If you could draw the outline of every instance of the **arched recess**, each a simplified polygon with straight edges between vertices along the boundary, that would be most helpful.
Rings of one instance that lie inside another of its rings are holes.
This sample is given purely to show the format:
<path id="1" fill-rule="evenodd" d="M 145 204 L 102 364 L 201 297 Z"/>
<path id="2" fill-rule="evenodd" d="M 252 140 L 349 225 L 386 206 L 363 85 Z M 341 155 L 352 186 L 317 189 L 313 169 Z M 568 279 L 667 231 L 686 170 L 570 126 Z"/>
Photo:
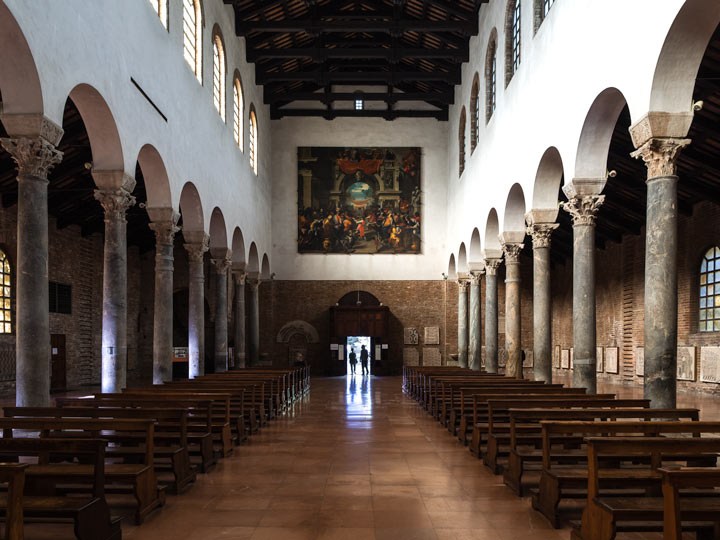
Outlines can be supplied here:
<path id="1" fill-rule="evenodd" d="M 276 337 L 276 343 L 290 343 L 291 338 L 297 334 L 302 335 L 305 339 L 306 343 L 319 343 L 319 335 L 316 329 L 310 324 L 302 320 L 295 320 L 287 323 L 280 329 Z"/>
<path id="2" fill-rule="evenodd" d="M 0 0 L 0 65 L 0 90 L 2 94 L 2 113 L 7 115 L 14 114 L 40 114 L 44 113 L 42 90 L 36 65 L 32 53 L 21 29 L 7 6 Z"/>
<path id="3" fill-rule="evenodd" d="M 711 37 L 720 22 L 720 2 L 703 0 L 687 0 L 681 8 L 672 25 L 663 45 L 656 67 L 651 90 L 649 111 L 689 113 L 691 111 L 693 92 L 699 67 Z"/>
<path id="4" fill-rule="evenodd" d="M 524 232 L 526 228 L 525 221 L 525 216 L 526 210 L 524 193 L 520 184 L 516 183 L 511 188 L 506 203 L 503 222 L 503 232 Z"/>
<path id="5" fill-rule="evenodd" d="M 246 256 L 245 245 L 243 235 L 241 230 L 238 226 L 234 230 L 232 240 L 232 262 L 236 264 L 246 264 Z"/>
<path id="6" fill-rule="evenodd" d="M 453 280 L 457 279 L 457 270 L 455 258 L 455 254 L 451 254 L 448 265 L 447 278 L 449 280 Z"/>
<path id="7" fill-rule="evenodd" d="M 460 115 L 458 130 L 458 167 L 459 165 L 458 174 L 460 178 L 465 170 L 465 161 L 466 153 L 465 155 L 466 137 L 466 109 L 463 105 Z"/>
<path id="8" fill-rule="evenodd" d="M 219 207 L 215 207 L 211 215 L 209 231 L 210 229 L 210 249 L 224 249 L 228 247 L 226 223 L 222 212 Z"/>
<path id="9" fill-rule="evenodd" d="M 470 139 L 471 155 L 473 154 L 479 142 L 480 110 L 480 98 L 479 75 L 476 71 L 471 88 L 470 105 Z"/>
<path id="10" fill-rule="evenodd" d="M 492 28 L 486 51 L 485 68 L 485 120 L 487 125 L 494 112 L 497 104 L 497 44 L 498 38 L 496 28 Z"/>
<path id="11" fill-rule="evenodd" d="M 87 131 L 92 153 L 94 172 L 111 171 L 124 171 L 124 165 L 122 147 L 114 116 L 102 95 L 93 87 L 87 84 L 79 84 L 71 91 L 69 95 L 81 115 Z"/>
<path id="12" fill-rule="evenodd" d="M 460 246 L 458 253 L 457 264 L 457 272 L 460 274 L 467 274 L 469 270 L 468 269 L 467 252 L 464 241 Z"/>
<path id="13" fill-rule="evenodd" d="M 485 229 L 485 250 L 500 250 L 501 248 L 500 242 L 498 237 L 500 233 L 498 215 L 494 207 L 489 212 Z"/>
<path id="14" fill-rule="evenodd" d="M 532 206 L 532 210 L 553 210 L 555 214 L 552 218 L 553 221 L 557 215 L 558 209 L 558 194 L 564 175 L 563 163 L 559 152 L 556 147 L 551 147 L 546 150 L 541 159 L 538 168 L 533 189 Z"/>
<path id="15" fill-rule="evenodd" d="M 188 231 L 199 232 L 204 231 L 204 217 L 201 200 L 198 192 L 195 186 L 192 182 L 187 182 L 183 187 L 180 199 L 180 207 L 183 223 L 183 230 Z"/>
<path id="16" fill-rule="evenodd" d="M 272 273 L 271 275 L 270 263 L 268 255 L 264 254 L 262 258 L 261 271 L 261 278 L 264 280 L 271 279 Z"/>
<path id="17" fill-rule="evenodd" d="M 137 161 L 141 169 L 144 180 L 147 193 L 147 204 L 148 208 L 172 208 L 172 202 L 170 184 L 165 165 L 163 160 L 156 148 L 149 144 L 145 144 L 141 149 L 138 155 Z"/>
<path id="18" fill-rule="evenodd" d="M 257 248 L 255 243 L 252 241 L 249 251 L 247 271 L 251 273 L 259 274 L 260 270 L 260 262 Z"/>
<path id="19" fill-rule="evenodd" d="M 620 114 L 627 103 L 622 93 L 617 88 L 607 88 L 597 96 L 590 108 L 584 122 L 579 141 L 575 164 L 575 179 L 582 179 L 605 180 L 607 175 L 607 163 L 608 153 L 613 132 Z"/>

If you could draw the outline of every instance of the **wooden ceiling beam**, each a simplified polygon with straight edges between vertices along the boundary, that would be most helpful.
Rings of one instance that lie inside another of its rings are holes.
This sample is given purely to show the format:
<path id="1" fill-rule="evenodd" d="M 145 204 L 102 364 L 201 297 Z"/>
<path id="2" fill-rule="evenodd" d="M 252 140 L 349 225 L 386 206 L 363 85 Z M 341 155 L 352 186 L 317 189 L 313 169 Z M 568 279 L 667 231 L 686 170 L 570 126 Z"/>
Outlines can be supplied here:
<path id="1" fill-rule="evenodd" d="M 453 84 L 461 84 L 461 70 L 457 69 L 450 72 L 436 71 L 432 72 L 382 71 L 372 71 L 342 72 L 338 71 L 326 72 L 319 70 L 300 72 L 267 72 L 257 69 L 256 78 L 256 83 L 262 85 L 275 82 L 294 81 L 310 81 L 322 86 L 334 83 L 357 83 L 362 84 L 373 82 L 393 85 L 403 81 L 441 81 Z"/>
<path id="2" fill-rule="evenodd" d="M 447 108 L 440 110 L 391 110 L 383 109 L 379 110 L 329 109 L 288 109 L 271 106 L 271 119 L 276 120 L 285 117 L 321 117 L 330 120 L 341 117 L 346 118 L 383 118 L 387 120 L 393 120 L 397 118 L 434 118 L 441 121 L 447 121 L 449 113 Z"/>
<path id="3" fill-rule="evenodd" d="M 320 48 L 315 47 L 248 49 L 246 56 L 248 62 L 253 63 L 263 59 L 279 59 L 308 58 L 319 63 L 329 59 L 351 59 L 355 58 L 368 59 L 383 59 L 396 63 L 403 58 L 419 59 L 423 58 L 438 59 L 450 59 L 457 62 L 469 62 L 469 46 L 461 49 L 451 48 L 432 49 L 403 47 L 397 48 L 352 48 L 348 47 Z"/>
<path id="4" fill-rule="evenodd" d="M 433 21 L 405 18 L 400 20 L 390 21 L 318 21 L 311 19 L 305 19 L 277 21 L 244 21 L 236 22 L 236 34 L 240 37 L 244 37 L 254 32 L 264 32 L 283 33 L 304 32 L 310 35 L 317 35 L 323 33 L 381 32 L 397 35 L 412 31 L 425 32 L 457 32 L 467 36 L 478 35 L 478 21 Z"/>
<path id="5" fill-rule="evenodd" d="M 353 101 L 356 99 L 362 99 L 365 101 L 379 101 L 393 103 L 408 101 L 432 101 L 447 104 L 454 104 L 454 92 L 408 92 L 404 93 L 376 92 L 289 92 L 287 93 L 278 95 L 265 93 L 264 99 L 265 103 L 270 105 L 277 104 L 281 102 L 304 101 L 319 101 L 323 103 L 339 101 Z"/>

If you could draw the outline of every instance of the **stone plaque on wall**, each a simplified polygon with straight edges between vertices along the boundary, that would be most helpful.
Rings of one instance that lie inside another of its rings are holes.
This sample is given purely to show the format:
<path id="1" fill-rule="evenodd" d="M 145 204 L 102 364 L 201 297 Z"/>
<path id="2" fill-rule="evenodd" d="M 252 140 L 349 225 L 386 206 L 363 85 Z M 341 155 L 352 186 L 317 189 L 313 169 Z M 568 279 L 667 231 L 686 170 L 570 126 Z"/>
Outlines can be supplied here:
<path id="1" fill-rule="evenodd" d="M 635 374 L 638 376 L 644 376 L 644 347 L 635 347 Z"/>
<path id="2" fill-rule="evenodd" d="M 560 367 L 563 369 L 569 369 L 570 367 L 570 350 L 568 349 L 562 349 L 561 354 L 561 363 Z"/>
<path id="3" fill-rule="evenodd" d="M 679 380 L 696 381 L 696 347 L 685 346 L 677 348 L 677 379 Z"/>
<path id="4" fill-rule="evenodd" d="M 525 358 L 523 362 L 523 368 L 529 368 L 533 367 L 534 363 L 533 352 L 532 350 L 525 350 Z"/>
<path id="5" fill-rule="evenodd" d="M 419 366 L 419 351 L 415 348 L 411 348 L 407 347 L 403 349 L 403 365 L 408 366 Z"/>
<path id="6" fill-rule="evenodd" d="M 605 350 L 605 370 L 607 373 L 616 374 L 618 373 L 618 347 L 607 347 Z"/>
<path id="7" fill-rule="evenodd" d="M 604 352 L 603 347 L 596 347 L 596 371 L 601 374 L 604 370 Z"/>
<path id="8" fill-rule="evenodd" d="M 700 358 L 700 378 L 702 382 L 709 382 L 716 383 L 720 382 L 720 347 L 701 347 Z"/>
<path id="9" fill-rule="evenodd" d="M 430 345 L 439 345 L 440 341 L 439 332 L 439 327 L 424 327 L 424 343 Z"/>
<path id="10" fill-rule="evenodd" d="M 439 348 L 423 348 L 422 362 L 423 366 L 441 366 L 441 354 Z"/>
<path id="11" fill-rule="evenodd" d="M 419 344 L 419 334 L 416 328 L 404 328 L 404 345 L 415 345 Z"/>
<path id="12" fill-rule="evenodd" d="M 557 369 L 561 368 L 560 367 L 560 346 L 556 345 L 553 351 L 553 367 Z"/>

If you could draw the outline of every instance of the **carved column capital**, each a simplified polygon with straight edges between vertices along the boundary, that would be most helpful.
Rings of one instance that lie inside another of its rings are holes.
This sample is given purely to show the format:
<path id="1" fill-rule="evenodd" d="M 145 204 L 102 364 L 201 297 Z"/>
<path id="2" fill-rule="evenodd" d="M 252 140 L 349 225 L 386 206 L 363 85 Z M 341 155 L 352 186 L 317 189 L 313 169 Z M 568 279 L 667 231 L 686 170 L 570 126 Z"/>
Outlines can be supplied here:
<path id="1" fill-rule="evenodd" d="M 636 150 L 629 155 L 635 159 L 641 158 L 646 164 L 648 171 L 648 179 L 659 177 L 676 175 L 677 171 L 677 160 L 682 149 L 686 146 L 690 144 L 691 140 L 687 139 L 667 137 L 654 137 L 649 139 Z"/>
<path id="2" fill-rule="evenodd" d="M 59 163 L 62 159 L 63 153 L 56 149 L 54 145 L 50 143 L 42 137 L 20 137 L 18 138 L 4 138 L 0 139 L 0 143 L 10 154 L 17 166 L 18 173 L 18 177 L 39 179 L 47 181 L 47 179 L 50 169 Z"/>
<path id="3" fill-rule="evenodd" d="M 212 258 L 211 263 L 215 268 L 215 273 L 219 275 L 227 275 L 227 273 L 232 264 L 231 258 L 227 257 L 221 258 Z"/>
<path id="4" fill-rule="evenodd" d="M 469 279 L 458 279 L 457 281 L 459 288 L 459 292 L 467 291 L 470 281 Z"/>
<path id="5" fill-rule="evenodd" d="M 568 201 L 563 204 L 562 208 L 571 215 L 573 222 L 573 226 L 583 225 L 590 226 L 594 226 L 599 208 L 604 203 L 605 195 L 594 194 L 596 195 L 587 195 L 570 197 Z"/>
<path id="6" fill-rule="evenodd" d="M 184 246 L 188 254 L 189 262 L 202 262 L 204 255 L 209 249 L 209 235 L 204 234 L 199 242 L 185 243 Z"/>
<path id="7" fill-rule="evenodd" d="M 260 278 L 254 277 L 246 277 L 246 284 L 250 287 L 251 291 L 257 291 L 261 282 Z"/>
<path id="8" fill-rule="evenodd" d="M 166 245 L 173 245 L 175 234 L 181 229 L 177 225 L 177 221 L 176 219 L 172 221 L 158 221 L 149 223 L 149 228 L 154 231 L 157 244 Z"/>
<path id="9" fill-rule="evenodd" d="M 135 204 L 136 199 L 129 192 L 121 188 L 116 189 L 99 189 L 95 190 L 94 195 L 95 199 L 98 200 L 103 207 L 105 214 L 105 222 L 116 221 L 125 221 L 127 209 Z"/>
<path id="10" fill-rule="evenodd" d="M 471 285 L 473 286 L 477 286 L 480 284 L 482 277 L 482 272 L 471 272 L 470 275 L 469 280 Z"/>
<path id="11" fill-rule="evenodd" d="M 544 248 L 549 248 L 550 246 L 552 232 L 560 226 L 556 223 L 538 223 L 528 222 L 528 226 L 526 230 L 527 234 L 531 236 L 532 238 L 533 249 Z"/>
<path id="12" fill-rule="evenodd" d="M 247 276 L 248 275 L 246 271 L 244 270 L 232 270 L 232 274 L 235 280 L 238 285 L 245 285 Z"/>
<path id="13" fill-rule="evenodd" d="M 485 260 L 485 268 L 488 276 L 496 276 L 498 269 L 502 263 L 502 258 L 489 258 Z"/>
<path id="14" fill-rule="evenodd" d="M 519 261 L 519 257 L 520 253 L 524 247 L 524 243 L 503 243 L 502 248 L 504 255 L 506 264 L 517 264 Z"/>

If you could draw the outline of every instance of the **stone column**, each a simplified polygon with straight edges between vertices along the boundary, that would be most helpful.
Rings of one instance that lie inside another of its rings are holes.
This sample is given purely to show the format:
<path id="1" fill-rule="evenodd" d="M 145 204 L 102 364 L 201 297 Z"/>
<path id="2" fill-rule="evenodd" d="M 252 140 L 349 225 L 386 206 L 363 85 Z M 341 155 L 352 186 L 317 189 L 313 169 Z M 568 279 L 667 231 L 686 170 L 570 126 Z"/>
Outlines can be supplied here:
<path id="1" fill-rule="evenodd" d="M 505 346 L 507 355 L 506 376 L 521 379 L 523 378 L 521 343 L 521 319 L 520 280 L 519 255 L 525 244 L 521 243 L 503 243 L 502 246 L 505 258 L 506 274 L 505 284 L 506 300 L 505 306 L 506 316 Z"/>
<path id="2" fill-rule="evenodd" d="M 189 315 L 188 328 L 189 334 L 188 339 L 189 379 L 204 375 L 204 255 L 208 248 L 209 236 L 203 232 L 197 235 L 186 232 L 185 237 L 188 242 L 184 245 L 188 253 L 189 263 Z M 191 238 L 197 236 L 199 238 Z"/>
<path id="3" fill-rule="evenodd" d="M 231 263 L 231 251 L 227 249 L 219 250 L 212 249 L 211 253 L 213 257 L 211 261 L 215 270 L 215 281 L 216 285 L 215 304 L 215 373 L 224 372 L 228 370 L 228 329 L 227 325 L 228 311 L 227 306 L 228 300 L 227 295 L 228 273 Z"/>
<path id="4" fill-rule="evenodd" d="M 49 406 L 50 370 L 49 292 L 48 287 L 48 203 L 47 199 L 48 173 L 62 158 L 62 153 L 55 148 L 55 144 L 62 136 L 62 129 L 52 124 L 56 130 L 53 135 L 0 139 L 0 143 L 10 154 L 17 165 L 18 197 L 17 222 L 16 299 L 16 319 L 14 323 L 16 334 L 16 405 L 21 406 Z"/>
<path id="5" fill-rule="evenodd" d="M 102 358 L 102 372 L 101 387 L 103 393 L 119 392 L 126 387 L 127 377 L 127 241 L 126 230 L 127 226 L 126 215 L 127 209 L 135 203 L 135 199 L 131 194 L 136 181 L 128 175 L 123 175 L 122 187 L 97 189 L 94 196 L 103 206 L 105 214 L 104 261 L 103 270 Z"/>
<path id="6" fill-rule="evenodd" d="M 593 194 L 579 195 L 571 183 L 563 189 L 569 200 L 562 207 L 571 214 L 573 223 L 573 337 L 574 353 L 573 386 L 577 388 L 585 387 L 588 394 L 595 394 L 597 378 L 596 369 L 596 309 L 595 286 L 595 224 L 597 213 L 604 200 L 604 195 Z"/>
<path id="7" fill-rule="evenodd" d="M 458 290 L 459 294 L 458 299 L 458 365 L 463 368 L 468 368 L 468 319 L 467 315 L 468 291 L 469 280 L 465 279 L 458 279 Z"/>
<path id="8" fill-rule="evenodd" d="M 246 340 L 246 323 L 245 300 L 245 283 L 247 274 L 244 268 L 237 269 L 233 269 L 234 285 L 234 302 L 235 306 L 234 329 L 234 369 L 245 369 L 246 350 L 245 352 Z"/>
<path id="9" fill-rule="evenodd" d="M 471 370 L 479 371 L 481 367 L 481 304 L 480 284 L 483 273 L 475 271 L 470 274 L 470 296 L 469 319 L 469 335 L 468 364 Z"/>
<path id="10" fill-rule="evenodd" d="M 552 312 L 551 289 L 550 256 L 550 238 L 552 233 L 559 225 L 555 223 L 536 223 L 530 212 L 526 218 L 528 225 L 526 233 L 532 237 L 533 249 L 533 365 L 534 378 L 537 381 L 552 382 Z"/>
<path id="11" fill-rule="evenodd" d="M 654 137 L 647 140 L 632 156 L 643 158 L 648 168 L 645 268 L 644 344 L 645 352 L 644 397 L 651 400 L 651 406 L 655 408 L 672 408 L 676 407 L 677 339 L 677 185 L 676 164 L 681 150 L 691 142 L 687 139 Z"/>
<path id="12" fill-rule="evenodd" d="M 485 349 L 486 353 L 485 370 L 489 373 L 498 373 L 498 292 L 497 271 L 503 259 L 495 258 L 485 258 L 486 278 L 485 329 Z"/>
<path id="13" fill-rule="evenodd" d="M 250 304 L 248 310 L 248 332 L 249 336 L 248 349 L 248 361 L 250 366 L 257 366 L 259 359 L 260 338 L 259 319 L 259 287 L 261 282 L 258 276 L 246 280 L 247 284 L 250 288 Z"/>
<path id="14" fill-rule="evenodd" d="M 153 384 L 160 384 L 172 380 L 173 334 L 173 306 L 174 238 L 179 229 L 176 225 L 180 215 L 170 209 L 171 219 L 164 221 L 153 221 L 149 225 L 156 235 L 154 310 L 153 352 Z"/>

